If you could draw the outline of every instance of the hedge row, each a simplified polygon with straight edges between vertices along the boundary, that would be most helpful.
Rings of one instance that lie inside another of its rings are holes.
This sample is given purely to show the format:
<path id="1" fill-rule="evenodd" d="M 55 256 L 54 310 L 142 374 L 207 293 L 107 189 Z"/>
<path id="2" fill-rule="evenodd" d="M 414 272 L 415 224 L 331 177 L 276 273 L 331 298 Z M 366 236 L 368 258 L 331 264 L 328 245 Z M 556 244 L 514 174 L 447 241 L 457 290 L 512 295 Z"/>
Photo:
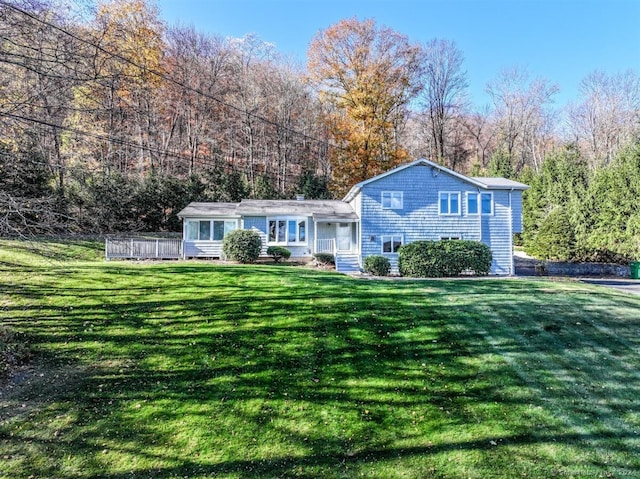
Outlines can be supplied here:
<path id="1" fill-rule="evenodd" d="M 441 241 L 417 241 L 400 247 L 398 264 L 401 275 L 407 277 L 448 277 L 459 276 L 464 273 L 479 275 L 487 275 L 490 271 L 492 256 L 490 248 L 482 242 L 466 240 L 445 240 Z"/>

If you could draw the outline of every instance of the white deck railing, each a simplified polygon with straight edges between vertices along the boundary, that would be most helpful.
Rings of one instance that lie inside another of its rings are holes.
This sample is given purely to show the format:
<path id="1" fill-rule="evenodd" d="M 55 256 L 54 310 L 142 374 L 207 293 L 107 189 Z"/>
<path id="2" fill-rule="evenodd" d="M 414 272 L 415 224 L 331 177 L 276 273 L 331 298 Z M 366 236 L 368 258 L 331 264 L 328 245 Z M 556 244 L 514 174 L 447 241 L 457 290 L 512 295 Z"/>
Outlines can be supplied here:
<path id="1" fill-rule="evenodd" d="M 125 238 L 107 238 L 105 244 L 105 257 L 107 260 L 114 259 L 175 259 L 182 258 L 183 252 L 183 243 L 181 239 L 147 239 Z"/>
<path id="2" fill-rule="evenodd" d="M 316 243 L 315 250 L 316 253 L 328 253 L 335 254 L 335 239 L 316 239 Z"/>

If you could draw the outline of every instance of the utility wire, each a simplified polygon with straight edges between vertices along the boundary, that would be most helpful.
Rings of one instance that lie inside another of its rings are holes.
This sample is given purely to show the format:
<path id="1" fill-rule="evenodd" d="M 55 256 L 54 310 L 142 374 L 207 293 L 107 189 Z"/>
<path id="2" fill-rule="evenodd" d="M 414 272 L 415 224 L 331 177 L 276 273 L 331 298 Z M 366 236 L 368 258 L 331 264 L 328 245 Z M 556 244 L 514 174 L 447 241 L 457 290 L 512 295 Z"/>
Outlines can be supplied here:
<path id="1" fill-rule="evenodd" d="M 145 145 L 118 138 L 91 132 L 38 119 L 10 113 L 0 112 L 0 116 L 23 122 L 33 123 L 38 125 L 61 130 L 111 143 L 144 151 L 166 157 L 196 162 L 203 167 L 211 167 L 220 166 L 215 163 L 198 156 L 192 157 L 178 152 Z M 29 161 L 30 163 L 35 164 L 44 165 L 54 169 L 60 169 L 66 171 L 79 170 L 77 171 L 86 172 L 85 168 L 53 164 L 41 162 Z M 273 181 L 279 179 L 266 168 L 258 175 L 270 177 Z M 233 170 L 249 175 L 251 173 L 245 168 L 239 168 L 233 164 Z"/>
<path id="2" fill-rule="evenodd" d="M 143 72 L 152 74 L 168 82 L 212 100 L 228 108 L 240 113 L 289 132 L 315 142 L 325 144 L 334 148 L 344 149 L 336 145 L 329 145 L 328 141 L 319 139 L 298 131 L 257 114 L 248 111 L 226 102 L 217 97 L 196 88 L 190 86 L 165 74 L 138 63 L 118 53 L 111 52 L 103 47 L 61 27 L 40 18 L 4 0 L 0 0 L 0 4 L 11 9 L 40 23 L 56 30 L 76 40 L 91 46 L 96 49 L 106 54 L 119 59 L 143 71 Z"/>

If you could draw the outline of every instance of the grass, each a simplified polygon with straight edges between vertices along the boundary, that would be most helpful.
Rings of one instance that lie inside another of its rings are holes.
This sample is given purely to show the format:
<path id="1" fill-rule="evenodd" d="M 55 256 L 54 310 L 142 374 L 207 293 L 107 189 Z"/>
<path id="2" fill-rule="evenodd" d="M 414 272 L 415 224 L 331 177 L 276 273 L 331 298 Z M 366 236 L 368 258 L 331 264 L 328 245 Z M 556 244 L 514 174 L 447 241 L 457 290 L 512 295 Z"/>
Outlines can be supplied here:
<path id="1" fill-rule="evenodd" d="M 302 267 L 280 266 L 226 266 L 203 262 L 105 263 L 96 243 L 48 244 L 0 241 L 0 325 L 27 342 L 33 363 L 0 389 L 0 478 L 172 478 L 185 477 L 264 478 L 366 478 L 638 477 L 640 466 L 640 298 L 580 283 L 544 280 L 366 281 Z"/>

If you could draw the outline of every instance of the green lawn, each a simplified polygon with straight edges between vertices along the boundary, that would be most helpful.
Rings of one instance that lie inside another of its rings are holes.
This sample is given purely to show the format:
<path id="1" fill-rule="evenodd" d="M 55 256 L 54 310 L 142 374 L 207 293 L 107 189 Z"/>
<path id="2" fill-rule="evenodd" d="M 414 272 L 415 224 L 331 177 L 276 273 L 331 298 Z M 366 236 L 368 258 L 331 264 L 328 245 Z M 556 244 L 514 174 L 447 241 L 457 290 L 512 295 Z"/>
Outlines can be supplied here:
<path id="1" fill-rule="evenodd" d="M 156 478 L 191 477 L 258 478 L 387 478 L 640 477 L 640 298 L 574 282 L 506 279 L 421 281 L 369 281 L 289 265 L 226 266 L 203 262 L 104 262 L 94 244 L 23 243 L 0 241 L 0 327 L 29 344 L 33 366 L 0 388 L 0 478 Z"/>

